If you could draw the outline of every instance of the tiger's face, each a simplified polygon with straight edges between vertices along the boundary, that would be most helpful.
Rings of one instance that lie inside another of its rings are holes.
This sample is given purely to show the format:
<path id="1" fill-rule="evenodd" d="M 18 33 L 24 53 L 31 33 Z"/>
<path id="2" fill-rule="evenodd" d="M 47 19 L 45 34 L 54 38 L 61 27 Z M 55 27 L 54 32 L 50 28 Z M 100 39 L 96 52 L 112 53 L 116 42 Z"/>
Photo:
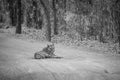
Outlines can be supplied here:
<path id="1" fill-rule="evenodd" d="M 55 50 L 55 48 L 54 44 L 49 44 L 51 45 L 47 45 L 47 50 L 51 52 L 54 52 Z"/>

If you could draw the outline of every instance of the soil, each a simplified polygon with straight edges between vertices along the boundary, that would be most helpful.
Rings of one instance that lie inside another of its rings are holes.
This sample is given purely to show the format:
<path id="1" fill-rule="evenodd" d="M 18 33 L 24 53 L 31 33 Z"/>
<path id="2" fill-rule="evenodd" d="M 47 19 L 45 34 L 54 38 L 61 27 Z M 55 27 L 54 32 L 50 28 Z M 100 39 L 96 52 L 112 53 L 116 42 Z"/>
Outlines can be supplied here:
<path id="1" fill-rule="evenodd" d="M 54 59 L 56 58 L 50 59 L 34 59 L 34 53 L 40 50 L 47 45 L 48 42 L 40 42 L 32 41 L 17 39 L 13 37 L 6 37 L 8 36 L 4 33 L 0 33 L 0 80 L 120 80 L 120 56 L 119 54 L 117 55 L 103 54 L 99 54 L 95 51 L 89 51 L 85 49 L 79 49 L 71 48 L 67 46 L 60 44 L 55 44 L 55 54 L 62 57 L 64 58 L 58 59 Z"/>

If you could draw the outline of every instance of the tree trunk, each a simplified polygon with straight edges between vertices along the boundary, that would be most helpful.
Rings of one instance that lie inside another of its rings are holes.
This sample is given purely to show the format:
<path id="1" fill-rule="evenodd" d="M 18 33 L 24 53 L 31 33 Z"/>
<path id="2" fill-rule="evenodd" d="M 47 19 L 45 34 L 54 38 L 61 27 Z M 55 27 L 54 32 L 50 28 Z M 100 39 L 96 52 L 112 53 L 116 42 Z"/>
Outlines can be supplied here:
<path id="1" fill-rule="evenodd" d="M 120 24 L 119 26 L 119 30 L 118 35 L 119 47 L 120 49 Z"/>
<path id="2" fill-rule="evenodd" d="M 47 22 L 47 28 L 46 33 L 46 37 L 48 41 L 51 41 L 51 29 L 50 16 L 50 12 L 48 7 L 49 7 L 47 3 L 46 5 L 47 1 L 46 3 L 47 0 L 40 0 L 40 2 L 43 7 L 45 14 Z"/>
<path id="3" fill-rule="evenodd" d="M 21 13 L 22 15 L 21 10 L 21 0 L 17 0 L 18 2 L 18 21 L 16 29 L 16 33 L 21 34 Z"/>
<path id="4" fill-rule="evenodd" d="M 58 30 L 57 21 L 57 14 L 56 16 L 57 11 L 56 6 L 56 0 L 53 0 L 52 5 L 53 3 L 53 10 L 54 22 L 54 34 L 57 35 L 58 34 Z"/>
<path id="5" fill-rule="evenodd" d="M 15 0 L 10 0 L 8 1 L 9 5 L 10 14 L 11 24 L 12 26 L 16 26 L 17 22 L 17 16 L 16 9 L 16 5 Z"/>
<path id="6" fill-rule="evenodd" d="M 38 9 L 37 2 L 34 0 L 32 0 L 34 9 L 33 12 L 34 17 L 33 15 L 34 25 L 34 27 L 37 29 L 39 29 L 37 25 L 38 24 L 37 21 L 37 17 L 38 19 L 37 14 L 37 7 Z"/>

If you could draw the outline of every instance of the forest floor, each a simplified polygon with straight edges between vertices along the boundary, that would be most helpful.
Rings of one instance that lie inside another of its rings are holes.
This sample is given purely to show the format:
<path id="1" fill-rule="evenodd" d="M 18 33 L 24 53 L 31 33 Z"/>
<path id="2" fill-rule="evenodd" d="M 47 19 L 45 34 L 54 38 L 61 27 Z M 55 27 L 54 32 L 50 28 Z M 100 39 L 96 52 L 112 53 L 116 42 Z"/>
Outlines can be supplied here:
<path id="1" fill-rule="evenodd" d="M 96 51 L 85 48 L 74 48 L 66 46 L 60 43 L 56 43 L 55 46 L 55 54 L 64 58 L 61 59 L 45 59 L 37 60 L 33 57 L 35 52 L 40 50 L 44 47 L 45 47 L 48 42 L 40 42 L 33 40 L 28 39 L 28 40 L 19 38 L 19 37 L 10 36 L 10 34 L 0 31 L 0 80 L 120 80 L 120 54 L 114 54 L 116 55 L 110 54 L 103 54 L 102 51 Z"/>

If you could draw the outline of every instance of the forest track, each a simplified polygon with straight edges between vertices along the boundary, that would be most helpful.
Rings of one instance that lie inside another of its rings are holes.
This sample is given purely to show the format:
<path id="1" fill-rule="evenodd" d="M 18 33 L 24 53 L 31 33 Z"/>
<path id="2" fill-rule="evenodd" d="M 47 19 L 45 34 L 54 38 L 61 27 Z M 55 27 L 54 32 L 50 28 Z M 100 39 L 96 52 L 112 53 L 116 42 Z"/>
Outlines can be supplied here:
<path id="1" fill-rule="evenodd" d="M 55 44 L 56 51 L 55 52 L 56 55 L 63 57 L 62 59 L 45 59 L 37 60 L 33 58 L 35 52 L 40 50 L 41 49 L 45 46 L 46 46 L 47 42 L 46 43 L 34 42 L 27 41 L 13 38 L 8 38 L 5 33 L 0 33 L 0 80 L 120 80 L 120 56 L 97 54 L 96 54 L 93 52 L 86 51 L 81 49 L 79 50 L 67 47 L 60 44 Z"/>

